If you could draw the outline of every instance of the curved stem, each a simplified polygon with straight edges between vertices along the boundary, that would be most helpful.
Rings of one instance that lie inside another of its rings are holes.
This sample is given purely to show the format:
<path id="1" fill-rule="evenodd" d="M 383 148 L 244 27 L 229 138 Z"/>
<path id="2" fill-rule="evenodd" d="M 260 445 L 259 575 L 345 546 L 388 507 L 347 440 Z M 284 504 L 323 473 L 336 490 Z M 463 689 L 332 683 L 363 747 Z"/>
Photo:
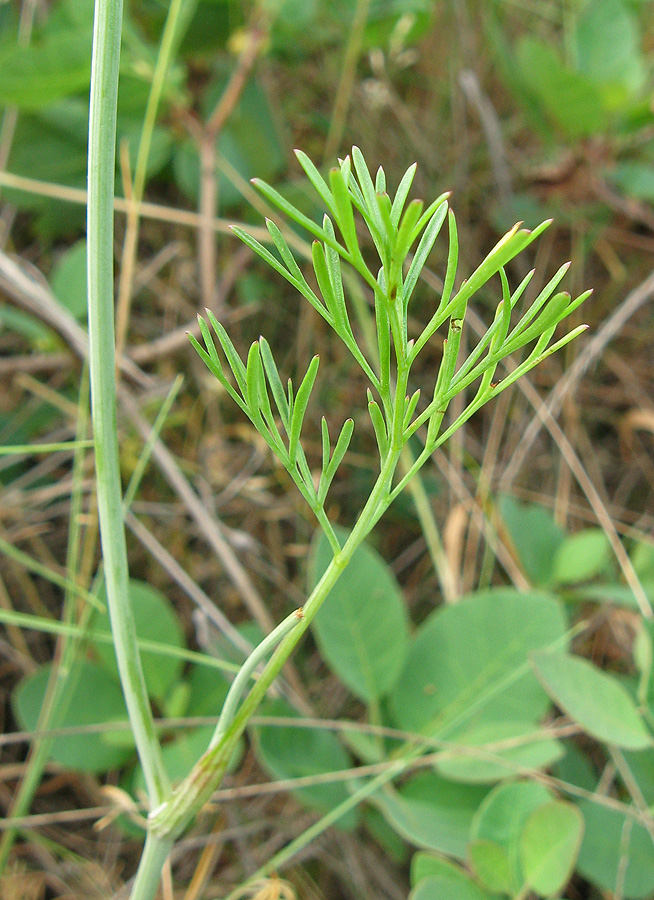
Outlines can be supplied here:
<path id="1" fill-rule="evenodd" d="M 162 838 L 148 832 L 136 877 L 130 895 L 130 900 L 152 900 L 155 896 L 160 882 L 162 870 L 173 844 L 172 839 Z"/>
<path id="2" fill-rule="evenodd" d="M 98 506 L 108 603 L 121 681 L 151 804 L 156 805 L 164 801 L 170 790 L 154 726 L 137 645 L 134 621 L 128 595 L 128 568 L 124 528 L 117 431 L 115 371 L 113 269 L 113 200 L 115 161 L 116 117 L 122 14 L 122 0 L 96 0 L 90 97 L 88 175 L 88 299 L 89 355 Z"/>
<path id="3" fill-rule="evenodd" d="M 388 487 L 401 456 L 399 452 L 389 452 L 368 500 L 343 548 L 335 556 L 303 607 L 304 616 L 279 644 L 219 742 L 205 753 L 188 776 L 175 790 L 170 800 L 150 814 L 150 830 L 164 838 L 171 838 L 181 833 L 191 819 L 219 785 L 224 775 L 235 745 L 251 717 L 351 559 L 354 553 L 388 505 Z"/>
<path id="4" fill-rule="evenodd" d="M 254 673 L 257 667 L 282 639 L 287 633 L 295 628 L 304 616 L 302 608 L 298 608 L 285 619 L 265 638 L 256 647 L 242 666 L 233 682 L 225 700 L 214 734 L 209 745 L 209 750 L 218 745 L 235 716 L 240 698 L 249 680 Z"/>

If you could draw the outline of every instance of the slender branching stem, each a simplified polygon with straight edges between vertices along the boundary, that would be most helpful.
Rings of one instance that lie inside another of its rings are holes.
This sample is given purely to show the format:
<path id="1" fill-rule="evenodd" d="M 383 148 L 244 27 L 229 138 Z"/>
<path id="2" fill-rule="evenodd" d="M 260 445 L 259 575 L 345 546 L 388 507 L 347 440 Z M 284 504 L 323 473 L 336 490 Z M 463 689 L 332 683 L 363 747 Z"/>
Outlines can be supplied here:
<path id="1" fill-rule="evenodd" d="M 114 329 L 113 248 L 113 205 L 116 129 L 116 112 L 122 16 L 122 0 L 96 0 L 90 100 L 88 169 L 88 295 L 89 355 L 98 506 L 108 603 L 121 681 L 151 805 L 161 804 L 169 793 L 169 784 L 154 726 L 137 645 L 134 620 L 129 602 L 128 571 L 119 462 L 116 405 Z"/>

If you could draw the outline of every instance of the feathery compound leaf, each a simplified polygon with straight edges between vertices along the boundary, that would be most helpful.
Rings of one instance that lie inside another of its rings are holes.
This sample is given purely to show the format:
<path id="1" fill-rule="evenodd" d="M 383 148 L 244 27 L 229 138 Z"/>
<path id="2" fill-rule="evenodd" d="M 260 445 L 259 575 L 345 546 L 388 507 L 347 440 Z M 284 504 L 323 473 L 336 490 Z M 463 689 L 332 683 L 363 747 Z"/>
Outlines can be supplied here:
<path id="1" fill-rule="evenodd" d="M 439 311 L 446 306 L 449 302 L 453 288 L 458 266 L 458 252 L 459 248 L 458 239 L 458 233 L 455 216 L 452 210 L 448 210 L 448 222 L 449 244 L 447 265 L 443 291 L 438 309 Z"/>
<path id="2" fill-rule="evenodd" d="M 267 391 L 265 377 L 261 359 L 259 343 L 254 341 L 249 350 L 246 369 L 246 384 L 247 414 L 259 432 L 282 463 L 288 468 L 288 457 L 280 434 L 273 416 Z"/>
<path id="3" fill-rule="evenodd" d="M 351 197 L 349 193 L 347 184 L 342 169 L 332 168 L 329 175 L 331 188 L 336 209 L 335 217 L 344 239 L 347 249 L 352 256 L 358 259 L 361 255 L 357 240 L 355 223 Z"/>
<path id="4" fill-rule="evenodd" d="M 416 343 L 413 353 L 413 359 L 449 314 L 458 314 L 458 307 L 465 303 L 505 265 L 547 228 L 551 221 L 549 220 L 537 227 L 534 231 L 520 230 L 518 223 L 499 241 L 469 278 L 461 286 L 456 295 L 443 306 L 442 302 Z"/>
<path id="5" fill-rule="evenodd" d="M 421 392 L 418 388 L 410 398 L 406 397 L 406 404 L 403 422 L 403 429 L 407 428 L 415 411 Z"/>
<path id="6" fill-rule="evenodd" d="M 416 223 L 411 239 L 411 245 L 425 227 L 436 210 L 444 203 L 448 201 L 452 193 L 448 191 L 441 194 L 438 198 L 428 205 Z"/>
<path id="7" fill-rule="evenodd" d="M 294 277 L 300 281 L 304 280 L 302 273 L 280 229 L 273 220 L 266 218 L 265 223 L 273 241 L 281 257 L 283 262 Z"/>
<path id="8" fill-rule="evenodd" d="M 250 347 L 247 360 L 246 369 L 246 397 L 250 413 L 260 418 L 261 414 L 261 400 L 260 393 L 262 366 L 258 342 L 254 341 Z"/>
<path id="9" fill-rule="evenodd" d="M 511 296 L 511 308 L 514 309 L 519 300 L 534 276 L 536 270 L 532 269 L 526 275 Z"/>
<path id="10" fill-rule="evenodd" d="M 413 163 L 407 170 L 401 180 L 393 200 L 390 216 L 393 224 L 397 227 L 409 192 L 417 169 L 417 163 Z"/>
<path id="11" fill-rule="evenodd" d="M 390 253 L 395 245 L 397 233 L 397 228 L 393 223 L 390 216 L 391 208 L 391 203 L 390 198 L 386 192 L 378 192 L 376 195 L 377 204 L 379 211 L 387 244 L 387 252 Z"/>
<path id="12" fill-rule="evenodd" d="M 415 199 L 411 201 L 407 207 L 402 219 L 398 230 L 394 250 L 390 278 L 391 284 L 398 283 L 401 277 L 404 262 L 416 235 L 414 231 L 416 224 L 420 217 L 424 206 L 423 201 Z"/>
<path id="13" fill-rule="evenodd" d="M 341 432 L 337 440 L 332 457 L 327 467 L 323 469 L 320 480 L 318 494 L 318 501 L 323 504 L 336 472 L 346 453 L 354 431 L 354 423 L 353 419 L 347 419 L 343 425 Z"/>
<path id="14" fill-rule="evenodd" d="M 194 336 L 190 332 L 188 336 L 191 343 L 208 368 L 228 393 L 232 399 L 236 402 L 243 411 L 246 411 L 246 405 L 241 397 L 230 383 L 224 373 L 222 366 L 205 320 L 198 314 L 198 320 L 201 332 L 209 353 L 202 347 Z"/>
<path id="15" fill-rule="evenodd" d="M 516 335 L 523 331 L 539 312 L 553 294 L 555 290 L 569 269 L 571 263 L 568 262 L 561 266 L 555 275 L 543 288 L 515 327 L 512 334 Z"/>
<path id="16" fill-rule="evenodd" d="M 410 298 L 415 288 L 416 284 L 440 231 L 448 210 L 447 203 L 443 203 L 436 210 L 422 236 L 403 285 L 402 298 L 405 310 L 407 309 Z"/>
<path id="17" fill-rule="evenodd" d="M 316 378 L 319 365 L 319 356 L 314 356 L 310 363 L 306 373 L 297 391 L 291 417 L 289 440 L 289 459 L 293 465 L 297 459 L 298 445 L 303 422 L 312 389 Z"/>
<path id="18" fill-rule="evenodd" d="M 268 343 L 265 338 L 260 337 L 259 343 L 262 361 L 271 390 L 283 424 L 288 434 L 290 427 L 289 408 L 288 401 L 279 374 L 278 370 Z"/>
<path id="19" fill-rule="evenodd" d="M 338 326 L 341 324 L 337 302 L 330 279 L 323 244 L 316 240 L 312 242 L 311 250 L 312 262 L 318 286 L 324 301 L 333 319 L 334 326 L 338 331 Z"/>
<path id="20" fill-rule="evenodd" d="M 357 146 L 353 146 L 352 151 L 352 157 L 355 169 L 367 210 L 379 230 L 383 230 L 378 207 L 376 202 L 375 189 L 368 167 L 361 151 Z"/>
<path id="21" fill-rule="evenodd" d="M 461 340 L 462 330 L 462 319 L 451 319 L 449 325 L 447 341 L 444 345 L 443 355 L 438 375 L 438 393 L 440 394 L 446 390 L 451 385 L 456 365 Z"/>
<path id="22" fill-rule="evenodd" d="M 215 331 L 229 365 L 233 373 L 244 400 L 246 396 L 246 369 L 232 342 L 224 328 L 212 311 L 207 309 L 206 311 L 210 322 Z"/>
<path id="23" fill-rule="evenodd" d="M 256 365 L 258 385 L 258 395 L 260 408 L 270 433 L 278 446 L 283 447 L 283 442 L 274 417 L 267 388 L 266 376 L 262 363 L 260 341 L 257 344 L 257 354 L 259 358 Z"/>
<path id="24" fill-rule="evenodd" d="M 332 215 L 336 213 L 331 193 L 324 179 L 312 161 L 303 151 L 297 149 L 293 151 L 308 178 L 325 205 Z"/>
<path id="25" fill-rule="evenodd" d="M 284 212 L 289 218 L 302 226 L 310 233 L 322 240 L 327 239 L 324 231 L 311 219 L 302 213 L 273 188 L 265 182 L 256 178 L 251 181 L 257 189 L 272 203 Z M 334 249 L 340 249 L 341 252 L 346 253 L 345 249 L 339 246 Z"/>
<path id="26" fill-rule="evenodd" d="M 375 435 L 381 459 L 384 459 L 388 451 L 389 441 L 385 422 L 380 408 L 377 402 L 373 398 L 368 390 L 369 401 L 368 404 L 368 409 Z"/>
<path id="27" fill-rule="evenodd" d="M 324 471 L 328 466 L 330 458 L 330 441 L 328 424 L 324 415 L 321 419 L 322 456 L 322 466 L 321 471 Z"/>
<path id="28" fill-rule="evenodd" d="M 220 365 L 216 366 L 215 362 L 202 346 L 199 343 L 193 334 L 189 333 L 188 336 L 190 342 L 206 366 L 217 379 L 229 392 L 231 397 L 238 402 L 242 402 L 232 387 L 227 381 Z"/>
<path id="29" fill-rule="evenodd" d="M 343 169 L 344 162 L 340 161 L 344 178 L 354 207 L 364 216 L 368 222 L 372 221 L 369 213 L 367 209 L 367 204 L 360 186 L 355 176 L 351 171 L 351 167 Z"/>
<path id="30" fill-rule="evenodd" d="M 334 317 L 347 331 L 351 333 L 345 300 L 341 269 L 338 253 L 328 245 L 324 245 L 324 256 L 327 267 L 329 279 L 335 300 Z M 324 224 L 325 230 L 334 235 L 333 224 L 329 218 L 325 217 Z"/>
<path id="31" fill-rule="evenodd" d="M 211 361 L 214 367 L 219 370 L 220 374 L 218 377 L 224 377 L 221 363 L 213 340 L 211 336 L 210 331 L 205 319 L 200 315 L 198 314 L 197 318 L 201 334 L 208 352 L 211 358 Z M 194 338 L 195 344 L 199 343 Z"/>
<path id="32" fill-rule="evenodd" d="M 531 243 L 551 224 L 551 220 L 547 220 L 532 231 L 521 229 L 516 225 L 499 241 L 471 276 L 462 286 L 455 299 L 460 300 L 464 297 L 469 298 L 504 266 Z"/>
<path id="33" fill-rule="evenodd" d="M 294 286 L 328 322 L 332 324 L 331 315 L 308 285 L 297 265 L 290 271 L 261 244 L 254 238 L 238 226 L 232 226 L 232 232 L 256 253 L 276 271 Z M 271 230 L 271 236 L 275 239 L 275 232 Z M 281 232 L 277 230 L 281 238 Z"/>

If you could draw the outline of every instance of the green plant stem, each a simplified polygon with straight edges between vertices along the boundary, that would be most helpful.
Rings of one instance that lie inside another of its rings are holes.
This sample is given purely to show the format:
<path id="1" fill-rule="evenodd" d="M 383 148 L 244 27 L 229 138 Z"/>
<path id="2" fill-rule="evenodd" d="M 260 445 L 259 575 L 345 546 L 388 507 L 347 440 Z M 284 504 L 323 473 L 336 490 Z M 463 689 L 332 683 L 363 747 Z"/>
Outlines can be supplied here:
<path id="1" fill-rule="evenodd" d="M 240 698 L 249 680 L 254 674 L 257 667 L 291 629 L 296 627 L 303 617 L 302 609 L 297 609 L 285 619 L 265 638 L 256 647 L 242 666 L 233 682 L 225 700 L 216 729 L 209 745 L 210 750 L 219 743 L 235 716 Z"/>
<path id="2" fill-rule="evenodd" d="M 190 774 L 175 790 L 170 800 L 150 814 L 150 829 L 163 837 L 175 837 L 183 831 L 188 823 L 220 784 L 235 745 L 258 706 L 351 559 L 353 554 L 388 506 L 389 486 L 400 456 L 400 450 L 388 454 L 368 501 L 341 551 L 335 556 L 303 607 L 304 616 L 279 644 L 218 744 L 206 752 Z"/>
<path id="3" fill-rule="evenodd" d="M 408 488 L 412 496 L 422 531 L 439 580 L 444 599 L 448 603 L 456 602 L 458 593 L 455 577 L 444 549 L 439 530 L 423 483 L 419 473 L 415 472 L 414 476 L 408 483 Z M 343 274 L 359 325 L 362 331 L 367 351 L 379 369 L 379 358 L 377 344 L 377 333 L 374 318 L 367 305 L 359 283 L 349 270 L 345 270 Z M 403 451 L 399 467 L 404 475 L 411 470 L 414 460 L 408 442 Z"/>
<path id="4" fill-rule="evenodd" d="M 157 836 L 149 831 L 147 837 L 137 873 L 130 894 L 130 900 L 152 900 L 155 896 L 160 880 L 162 870 L 173 844 L 173 840 Z"/>
<path id="5" fill-rule="evenodd" d="M 90 96 L 88 168 L 88 211 L 87 215 L 89 355 L 98 507 L 108 603 L 120 677 L 139 755 L 143 768 L 151 807 L 162 803 L 170 790 L 154 726 L 137 645 L 134 621 L 128 598 L 128 573 L 118 447 L 115 373 L 113 273 L 113 194 L 115 163 L 116 118 L 122 15 L 122 0 L 96 0 Z"/>

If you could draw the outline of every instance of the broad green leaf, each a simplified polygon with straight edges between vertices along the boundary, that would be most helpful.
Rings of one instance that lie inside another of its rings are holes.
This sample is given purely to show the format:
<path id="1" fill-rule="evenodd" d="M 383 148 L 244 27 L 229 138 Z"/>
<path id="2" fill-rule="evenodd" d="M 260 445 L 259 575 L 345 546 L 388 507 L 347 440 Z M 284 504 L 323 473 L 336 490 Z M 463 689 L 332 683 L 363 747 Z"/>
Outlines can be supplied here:
<path id="1" fill-rule="evenodd" d="M 584 6 L 576 24 L 574 35 L 576 62 L 579 71 L 591 80 L 604 85 L 614 83 L 628 88 L 630 92 L 637 91 L 642 85 L 645 74 L 637 19 L 633 12 L 623 0 L 592 0 Z"/>
<path id="2" fill-rule="evenodd" d="M 653 746 L 652 736 L 646 728 L 633 701 L 623 686 L 611 676 L 601 671 L 586 660 L 566 653 L 538 653 L 533 659 L 534 669 L 542 683 L 556 704 L 596 739 L 628 749 L 637 750 Z"/>
<path id="3" fill-rule="evenodd" d="M 69 98 L 34 114 L 23 114 L 19 116 L 7 168 L 18 175 L 75 187 L 84 187 L 86 178 L 86 136 L 88 131 L 87 112 L 83 114 L 76 98 Z M 3 196 L 20 209 L 34 211 L 39 214 L 36 224 L 38 232 L 48 236 L 59 235 L 71 230 L 78 234 L 84 223 L 85 207 L 22 191 L 3 189 Z"/>
<path id="4" fill-rule="evenodd" d="M 411 892 L 407 900 L 446 900 L 484 900 L 492 900 L 492 896 L 477 885 L 470 879 L 465 876 L 465 880 L 452 880 L 445 877 L 431 876 L 421 881 Z"/>
<path id="5" fill-rule="evenodd" d="M 216 670 L 203 665 L 194 665 L 188 678 L 189 694 L 186 712 L 189 716 L 219 716 L 229 689 L 229 684 L 222 674 Z"/>
<path id="6" fill-rule="evenodd" d="M 56 33 L 22 48 L 17 44 L 11 44 L 0 53 L 0 105 L 14 105 L 27 110 L 39 109 L 60 99 L 88 88 L 91 64 L 91 30 L 71 29 Z"/>
<path id="7" fill-rule="evenodd" d="M 258 726 L 252 730 L 256 736 L 256 753 L 261 763 L 274 778 L 282 779 L 317 776 L 327 772 L 334 772 L 350 768 L 353 763 L 334 734 L 327 730 L 318 728 L 279 726 Z M 345 800 L 349 795 L 346 783 L 337 781 L 329 784 L 319 784 L 295 790 L 294 794 L 304 805 L 324 813 L 329 811 Z M 296 717 L 297 713 L 284 701 L 278 700 L 266 706 L 266 714 L 287 717 Z M 358 810 L 354 809 L 339 819 L 339 826 L 348 829 L 355 827 L 359 817 Z"/>
<path id="8" fill-rule="evenodd" d="M 495 842 L 487 839 L 474 840 L 469 844 L 468 853 L 473 870 L 480 882 L 494 893 L 511 893 L 513 886 L 509 861 L 506 849 Z"/>
<path id="9" fill-rule="evenodd" d="M 553 47 L 532 37 L 527 37 L 520 40 L 517 46 L 517 60 L 521 76 L 531 94 L 539 100 L 549 117 L 571 138 L 577 138 L 603 131 L 608 121 L 602 102 L 600 88 L 581 73 L 570 70 L 562 61 Z"/>
<path id="10" fill-rule="evenodd" d="M 183 631 L 175 610 L 165 596 L 156 589 L 141 581 L 131 579 L 129 583 L 130 603 L 135 621 L 136 633 L 139 638 L 155 641 L 177 647 L 185 647 Z M 153 699 L 161 700 L 180 676 L 184 661 L 173 657 L 163 657 L 152 651 L 145 651 L 141 656 L 146 685 L 149 694 Z M 118 671 L 114 650 L 112 645 L 98 642 L 92 646 L 102 666 L 117 679 Z M 108 612 L 95 614 L 92 624 L 94 630 L 111 633 Z"/>
<path id="11" fill-rule="evenodd" d="M 589 792 L 593 794 L 598 782 L 598 777 L 585 753 L 575 744 L 567 741 L 565 755 L 553 766 L 553 774 L 560 780 Z"/>
<path id="12" fill-rule="evenodd" d="M 577 807 L 564 801 L 554 800 L 534 810 L 525 823 L 520 838 L 519 851 L 525 882 L 538 894 L 544 896 L 552 896 L 558 893 L 567 883 L 572 873 L 580 848 L 584 825 L 583 816 Z"/>
<path id="13" fill-rule="evenodd" d="M 89 726 L 127 720 L 127 712 L 120 685 L 102 668 L 86 660 L 79 660 L 69 674 L 67 711 L 57 723 L 57 727 Z M 133 745 L 125 744 L 125 736 L 132 737 L 129 731 L 118 731 L 55 737 L 53 741 L 50 758 L 69 769 L 98 774 L 120 766 L 134 754 Z M 12 696 L 12 707 L 22 729 L 31 730 L 35 729 L 45 698 L 47 685 L 52 666 L 48 663 L 22 680 Z"/>
<path id="14" fill-rule="evenodd" d="M 625 751 L 623 755 L 628 766 L 631 774 L 646 803 L 650 806 L 654 806 L 654 748 L 640 751 Z"/>
<path id="15" fill-rule="evenodd" d="M 456 743 L 463 746 L 467 752 L 454 750 L 451 757 L 438 762 L 437 767 L 439 772 L 446 777 L 458 781 L 477 783 L 491 783 L 512 777 L 519 768 L 539 769 L 548 767 L 560 759 L 564 752 L 563 743 L 542 735 L 537 740 L 529 740 L 536 730 L 532 722 L 515 722 L 506 720 L 483 722 L 473 725 L 457 735 Z M 510 749 L 494 749 L 491 745 L 504 742 L 516 742 Z"/>
<path id="16" fill-rule="evenodd" d="M 426 879 L 431 883 L 426 889 L 425 898 L 456 900 L 489 900 L 489 895 L 484 889 L 474 882 L 464 870 L 446 859 L 423 852 L 418 852 L 413 857 L 411 864 L 411 883 L 414 888 L 421 885 Z"/>
<path id="17" fill-rule="evenodd" d="M 80 240 L 67 250 L 56 263 L 50 276 L 50 283 L 54 294 L 62 306 L 66 309 L 79 321 L 86 321 L 87 301 L 86 240 Z"/>
<path id="18" fill-rule="evenodd" d="M 380 810 L 372 806 L 368 806 L 362 809 L 362 823 L 365 828 L 374 838 L 389 859 L 399 864 L 406 864 L 410 851 L 408 845 L 386 820 Z"/>
<path id="19" fill-rule="evenodd" d="M 374 549 L 364 543 L 355 552 L 350 563 L 337 582 L 313 623 L 314 632 L 321 654 L 330 667 L 355 695 L 367 702 L 374 702 L 388 693 L 395 685 L 405 658 L 408 639 L 408 617 L 400 589 L 389 567 Z M 311 587 L 316 584 L 333 558 L 327 539 L 320 533 L 312 547 L 309 579 Z M 348 534 L 341 528 L 336 533 L 342 543 Z"/>
<path id="20" fill-rule="evenodd" d="M 429 772 L 422 772 L 411 778 L 399 790 L 389 789 L 375 795 L 374 801 L 394 829 L 409 842 L 420 849 L 433 850 L 461 859 L 465 858 L 470 829 L 474 814 L 487 793 L 482 787 L 453 783 Z"/>
<path id="21" fill-rule="evenodd" d="M 472 858 L 478 873 L 489 887 L 498 888 L 492 877 L 509 881 L 512 889 L 500 888 L 512 893 L 522 886 L 523 880 L 518 854 L 519 842 L 526 822 L 533 811 L 551 801 L 551 794 L 543 785 L 532 781 L 518 781 L 495 787 L 481 805 L 474 818 L 471 830 L 471 840 L 494 844 L 502 850 L 506 859 L 506 866 L 500 861 L 505 858 L 495 850 L 484 845 L 476 851 Z"/>
<path id="22" fill-rule="evenodd" d="M 626 900 L 649 900 L 654 893 L 654 840 L 644 827 L 620 812 L 589 801 L 582 801 L 579 805 L 585 819 L 585 832 L 577 864 L 578 872 L 599 888 L 610 893 L 619 893 Z"/>
<path id="23" fill-rule="evenodd" d="M 518 838 L 529 815 L 537 808 L 551 801 L 552 796 L 549 790 L 539 783 L 531 781 L 516 781 L 511 783 L 497 786 L 490 792 L 477 812 L 473 823 L 471 835 L 474 839 L 491 840 L 508 849 Z"/>
<path id="24" fill-rule="evenodd" d="M 429 617 L 416 634 L 411 644 L 406 662 L 391 698 L 391 705 L 395 723 L 402 729 L 454 737 L 472 723 L 494 721 L 536 722 L 550 705 L 548 699 L 532 674 L 527 671 L 515 678 L 520 669 L 528 668 L 528 654 L 563 638 L 567 624 L 558 600 L 545 593 L 522 594 L 511 589 L 497 589 L 480 592 L 461 599 L 456 605 L 440 608 Z"/>
<path id="25" fill-rule="evenodd" d="M 565 538 L 565 533 L 555 522 L 550 511 L 546 507 L 536 504 L 520 502 L 508 495 L 501 495 L 498 503 L 501 519 L 516 552 L 522 569 L 532 584 L 540 586 L 548 584 L 552 576 L 552 562 L 554 554 Z"/>
<path id="26" fill-rule="evenodd" d="M 651 203 L 654 202 L 654 166 L 643 162 L 625 161 L 616 165 L 614 169 L 606 174 L 607 179 L 621 191 L 631 197 Z"/>
<path id="27" fill-rule="evenodd" d="M 598 575 L 605 569 L 611 554 L 611 550 L 609 542 L 604 531 L 598 528 L 589 528 L 566 538 L 555 550 L 553 562 L 552 580 L 558 584 L 573 584 L 586 581 Z"/>

